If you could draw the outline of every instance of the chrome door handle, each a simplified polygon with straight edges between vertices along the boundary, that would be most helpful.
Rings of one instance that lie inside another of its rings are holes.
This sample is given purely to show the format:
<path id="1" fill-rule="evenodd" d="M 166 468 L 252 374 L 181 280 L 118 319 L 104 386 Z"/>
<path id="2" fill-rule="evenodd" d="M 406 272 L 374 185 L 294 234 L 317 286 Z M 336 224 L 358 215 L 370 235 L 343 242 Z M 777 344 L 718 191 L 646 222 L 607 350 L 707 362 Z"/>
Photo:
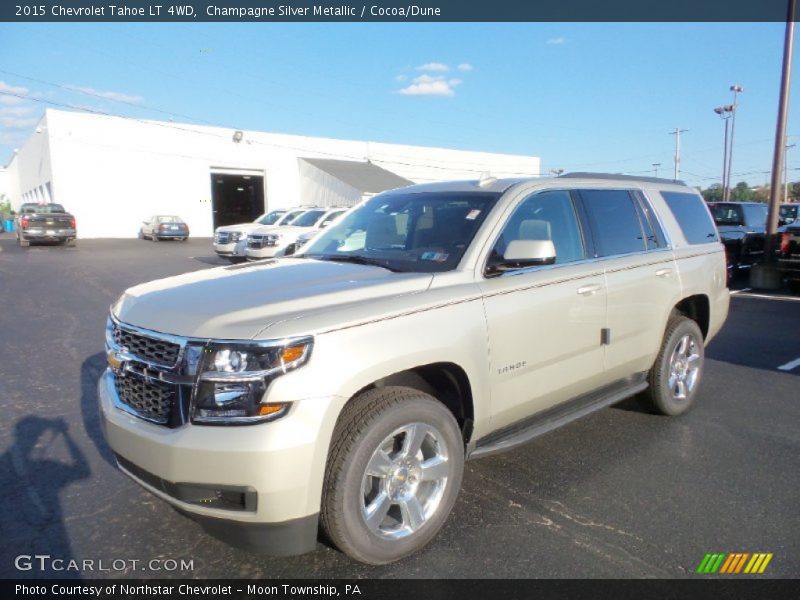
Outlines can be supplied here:
<path id="1" fill-rule="evenodd" d="M 673 273 L 673 269 L 669 268 L 664 268 L 656 271 L 656 276 L 659 277 L 663 278 L 668 277 Z"/>
<path id="2" fill-rule="evenodd" d="M 585 286 L 578 288 L 577 293 L 584 296 L 589 296 L 593 295 L 603 287 L 599 284 L 590 284 Z"/>

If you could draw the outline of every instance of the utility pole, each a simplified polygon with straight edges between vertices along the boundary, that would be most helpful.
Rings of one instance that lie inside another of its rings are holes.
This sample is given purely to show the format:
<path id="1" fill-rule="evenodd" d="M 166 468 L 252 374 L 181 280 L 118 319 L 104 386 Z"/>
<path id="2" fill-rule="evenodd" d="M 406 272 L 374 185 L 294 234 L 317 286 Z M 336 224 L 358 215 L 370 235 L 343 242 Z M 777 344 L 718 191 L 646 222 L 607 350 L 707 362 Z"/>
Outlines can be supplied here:
<path id="1" fill-rule="evenodd" d="M 654 177 L 657 178 L 658 178 L 658 169 L 661 165 L 661 163 L 652 163 L 652 165 L 651 165 L 654 169 Z"/>
<path id="2" fill-rule="evenodd" d="M 679 178 L 680 166 L 680 137 L 681 133 L 689 131 L 686 129 L 680 129 L 676 127 L 675 131 L 668 133 L 671 135 L 675 135 L 675 145 L 674 168 L 674 179 L 676 182 Z"/>

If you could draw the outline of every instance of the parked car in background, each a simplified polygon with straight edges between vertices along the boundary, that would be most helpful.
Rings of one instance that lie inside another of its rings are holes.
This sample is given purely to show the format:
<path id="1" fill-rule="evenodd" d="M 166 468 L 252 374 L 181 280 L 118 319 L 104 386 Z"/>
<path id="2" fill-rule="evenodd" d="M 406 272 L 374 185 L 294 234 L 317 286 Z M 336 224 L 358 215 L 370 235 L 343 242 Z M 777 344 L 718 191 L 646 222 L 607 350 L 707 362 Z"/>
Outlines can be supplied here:
<path id="1" fill-rule="evenodd" d="M 709 207 L 723 243 L 726 249 L 728 268 L 732 275 L 736 275 L 739 270 L 748 268 L 763 258 L 768 204 L 749 202 L 711 202 Z"/>
<path id="2" fill-rule="evenodd" d="M 180 217 L 167 215 L 156 215 L 142 222 L 139 234 L 140 239 L 150 239 L 155 242 L 164 239 L 173 239 L 181 241 L 185 241 L 189 236 L 189 227 Z"/>
<path id="3" fill-rule="evenodd" d="M 250 232 L 262 226 L 271 226 L 278 227 L 287 225 L 296 218 L 305 212 L 308 208 L 298 207 L 293 207 L 286 209 L 279 209 L 264 214 L 252 222 L 218 227 L 215 231 L 213 246 L 217 255 L 227 258 L 232 262 L 245 260 L 246 239 Z"/>
<path id="4" fill-rule="evenodd" d="M 24 203 L 16 216 L 15 225 L 16 238 L 20 246 L 29 246 L 31 242 L 57 242 L 74 246 L 77 234 L 75 217 L 66 211 L 62 205 L 53 203 L 44 204 Z"/>
<path id="5" fill-rule="evenodd" d="M 800 220 L 793 220 L 795 221 L 781 227 L 778 231 L 778 255 L 777 262 L 778 268 L 785 279 L 787 280 L 790 290 L 795 293 L 800 293 Z"/>
<path id="6" fill-rule="evenodd" d="M 246 257 L 250 260 L 257 260 L 294 254 L 296 239 L 303 233 L 316 232 L 333 222 L 349 209 L 341 207 L 335 208 L 316 207 L 308 210 L 294 220 L 286 227 L 279 228 L 269 227 L 261 227 L 251 232 L 247 238 Z"/>
<path id="7" fill-rule="evenodd" d="M 798 218 L 798 207 L 800 207 L 800 203 L 785 203 L 780 206 L 779 213 L 779 226 L 788 225 L 794 223 Z"/>

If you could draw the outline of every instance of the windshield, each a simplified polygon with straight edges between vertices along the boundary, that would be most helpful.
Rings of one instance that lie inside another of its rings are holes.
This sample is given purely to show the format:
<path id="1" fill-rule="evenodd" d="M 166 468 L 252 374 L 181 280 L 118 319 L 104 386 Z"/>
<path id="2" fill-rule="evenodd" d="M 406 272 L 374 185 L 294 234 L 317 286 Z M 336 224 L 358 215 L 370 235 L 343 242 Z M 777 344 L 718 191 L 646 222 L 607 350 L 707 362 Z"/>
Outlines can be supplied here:
<path id="1" fill-rule="evenodd" d="M 281 216 L 285 214 L 285 211 L 280 210 L 276 210 L 266 214 L 259 218 L 257 222 L 262 225 L 271 225 L 276 223 Z"/>
<path id="2" fill-rule="evenodd" d="M 302 210 L 296 210 L 290 211 L 283 216 L 280 220 L 279 225 L 283 226 L 291 224 L 298 216 L 302 215 L 306 211 L 301 209 Z"/>
<path id="3" fill-rule="evenodd" d="M 348 261 L 383 266 L 394 271 L 421 272 L 441 272 L 455 269 L 474 236 L 499 197 L 499 193 L 477 192 L 456 193 L 450 192 L 424 192 L 375 196 L 333 224 L 302 253 L 307 257 L 327 260 Z"/>
<path id="4" fill-rule="evenodd" d="M 307 227 L 313 226 L 326 211 L 324 210 L 309 210 L 302 214 L 290 223 L 292 226 Z"/>
<path id="5" fill-rule="evenodd" d="M 741 212 L 741 206 L 734 204 L 717 204 L 713 206 L 712 212 L 714 220 L 717 225 L 743 225 L 743 216 Z"/>
<path id="6" fill-rule="evenodd" d="M 779 212 L 779 219 L 785 223 L 789 223 L 793 222 L 797 220 L 798 214 L 798 205 L 781 205 Z"/>

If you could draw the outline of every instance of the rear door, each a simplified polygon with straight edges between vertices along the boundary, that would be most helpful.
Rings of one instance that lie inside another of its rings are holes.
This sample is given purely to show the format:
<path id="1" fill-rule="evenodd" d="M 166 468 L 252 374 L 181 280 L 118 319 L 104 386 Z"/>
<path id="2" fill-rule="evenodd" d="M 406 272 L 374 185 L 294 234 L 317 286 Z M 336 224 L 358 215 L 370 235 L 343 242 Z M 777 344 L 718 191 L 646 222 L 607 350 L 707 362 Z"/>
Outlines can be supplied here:
<path id="1" fill-rule="evenodd" d="M 650 369 L 660 346 L 669 312 L 680 299 L 681 285 L 673 254 L 649 205 L 640 191 L 623 189 L 582 189 L 579 193 L 582 204 L 586 212 L 594 241 L 596 257 L 602 260 L 607 288 L 607 315 L 606 326 L 608 334 L 604 360 L 607 383 Z"/>

